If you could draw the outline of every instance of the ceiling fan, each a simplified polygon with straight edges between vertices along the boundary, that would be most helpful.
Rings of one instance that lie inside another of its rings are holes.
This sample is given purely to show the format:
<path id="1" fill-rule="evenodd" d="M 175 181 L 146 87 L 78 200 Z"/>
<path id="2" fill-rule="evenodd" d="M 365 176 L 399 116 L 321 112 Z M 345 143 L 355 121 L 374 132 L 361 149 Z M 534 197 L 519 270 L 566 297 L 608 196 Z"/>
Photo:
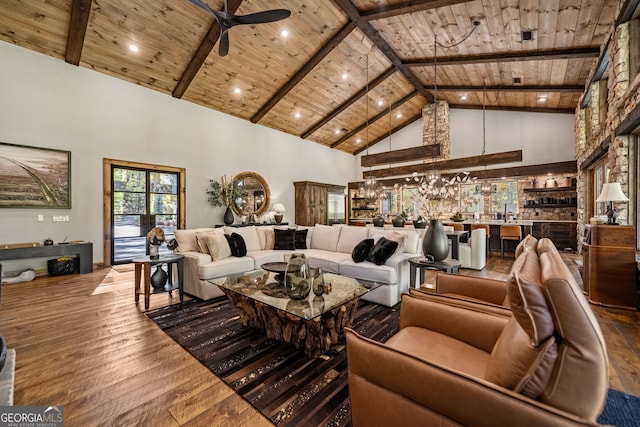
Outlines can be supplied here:
<path id="1" fill-rule="evenodd" d="M 231 28 L 236 25 L 253 24 L 268 23 L 277 21 L 288 18 L 292 13 L 286 9 L 275 9 L 244 15 L 235 15 L 228 12 L 227 0 L 224 3 L 224 11 L 216 11 L 212 9 L 206 4 L 199 0 L 189 0 L 189 1 L 212 14 L 220 26 L 220 33 L 219 56 L 227 56 L 229 49 L 229 37 L 228 33 Z"/>

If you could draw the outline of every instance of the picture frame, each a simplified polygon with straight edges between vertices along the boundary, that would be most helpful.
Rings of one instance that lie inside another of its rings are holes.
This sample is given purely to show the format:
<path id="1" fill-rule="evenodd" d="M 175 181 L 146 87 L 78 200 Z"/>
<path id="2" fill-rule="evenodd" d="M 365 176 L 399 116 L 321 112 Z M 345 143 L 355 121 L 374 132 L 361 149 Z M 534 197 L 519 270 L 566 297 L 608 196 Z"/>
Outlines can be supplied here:
<path id="1" fill-rule="evenodd" d="M 0 142 L 0 208 L 71 209 L 71 151 L 36 147 Z"/>

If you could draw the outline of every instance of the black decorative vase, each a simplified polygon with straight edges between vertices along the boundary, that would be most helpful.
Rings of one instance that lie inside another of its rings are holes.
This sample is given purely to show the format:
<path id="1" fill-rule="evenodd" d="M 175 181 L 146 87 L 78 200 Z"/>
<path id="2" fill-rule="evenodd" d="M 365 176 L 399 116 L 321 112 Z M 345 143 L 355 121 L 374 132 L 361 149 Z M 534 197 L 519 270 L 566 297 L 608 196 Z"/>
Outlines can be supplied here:
<path id="1" fill-rule="evenodd" d="M 234 220 L 234 216 L 231 207 L 228 206 L 225 211 L 223 221 L 225 225 L 229 225 L 233 224 Z"/>
<path id="2" fill-rule="evenodd" d="M 156 290 L 164 289 L 167 282 L 168 275 L 162 268 L 161 264 L 156 266 L 156 270 L 152 275 L 150 279 L 152 287 Z"/>
<path id="3" fill-rule="evenodd" d="M 425 229 L 427 224 L 427 220 L 425 218 L 419 217 L 419 218 L 413 221 L 414 227 L 414 228 L 419 229 Z"/>
<path id="4" fill-rule="evenodd" d="M 398 215 L 392 219 L 392 223 L 394 227 L 404 227 L 405 223 L 405 220 L 403 216 L 399 215 Z"/>
<path id="5" fill-rule="evenodd" d="M 448 257 L 449 249 L 449 243 L 447 235 L 440 219 L 431 219 L 428 228 L 425 233 L 424 237 L 422 250 L 425 257 L 430 258 L 432 257 L 434 261 L 441 261 Z"/>
<path id="6" fill-rule="evenodd" d="M 375 216 L 372 221 L 374 226 L 375 227 L 384 227 L 385 223 L 385 220 L 383 216 L 379 215 Z"/>

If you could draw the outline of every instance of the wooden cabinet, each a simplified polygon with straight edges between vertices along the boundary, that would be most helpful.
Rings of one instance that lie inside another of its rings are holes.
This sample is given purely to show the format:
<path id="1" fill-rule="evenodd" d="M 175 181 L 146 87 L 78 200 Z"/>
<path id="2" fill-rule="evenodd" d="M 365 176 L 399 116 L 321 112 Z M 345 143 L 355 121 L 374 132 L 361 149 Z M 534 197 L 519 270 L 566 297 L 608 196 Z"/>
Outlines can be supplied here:
<path id="1" fill-rule="evenodd" d="M 601 305 L 634 310 L 638 308 L 638 299 L 636 285 L 637 266 L 635 259 L 636 237 L 635 226 L 587 225 L 585 229 L 585 242 L 583 246 L 583 278 L 584 290 L 588 295 L 589 301 Z"/>
<path id="2" fill-rule="evenodd" d="M 329 193 L 337 193 L 342 194 L 344 199 L 344 186 L 320 183 L 308 181 L 303 181 L 299 182 L 294 182 L 295 190 L 295 224 L 299 225 L 312 226 L 316 224 L 328 224 L 329 210 Z"/>
<path id="3" fill-rule="evenodd" d="M 560 251 L 562 251 L 566 248 L 570 248 L 573 250 L 577 250 L 577 235 L 576 222 L 534 221 L 532 228 L 532 235 L 538 239 L 545 238 L 549 238 Z"/>

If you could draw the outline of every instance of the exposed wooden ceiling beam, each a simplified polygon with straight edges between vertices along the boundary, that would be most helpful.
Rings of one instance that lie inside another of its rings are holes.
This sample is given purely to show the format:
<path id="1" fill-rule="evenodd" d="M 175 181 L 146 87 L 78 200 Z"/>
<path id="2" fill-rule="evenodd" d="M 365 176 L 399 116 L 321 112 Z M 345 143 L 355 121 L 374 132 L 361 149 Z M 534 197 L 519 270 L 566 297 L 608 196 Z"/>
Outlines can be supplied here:
<path id="1" fill-rule="evenodd" d="M 566 114 L 575 114 L 575 110 L 571 108 L 559 108 L 537 107 L 521 107 L 504 105 L 498 106 L 490 106 L 486 105 L 485 108 L 487 110 L 521 112 L 553 113 Z M 464 109 L 483 109 L 482 105 L 458 104 L 449 104 L 449 108 Z"/>
<path id="2" fill-rule="evenodd" d="M 250 120 L 253 123 L 257 123 L 308 74 L 339 44 L 356 28 L 352 22 L 348 22 L 326 43 L 314 55 L 311 59 L 300 68 L 296 74 L 289 79 L 254 115 Z"/>
<path id="3" fill-rule="evenodd" d="M 522 150 L 512 151 L 460 158 L 443 160 L 389 168 L 364 171 L 363 178 L 374 177 L 378 178 L 409 175 L 415 172 L 424 173 L 434 170 L 443 170 L 472 168 L 485 165 L 515 162 L 522 161 Z"/>
<path id="4" fill-rule="evenodd" d="M 346 134 L 341 138 L 330 146 L 331 148 L 335 148 L 343 143 L 367 127 L 367 124 L 370 124 L 384 117 L 389 113 L 385 110 L 370 118 L 363 123 L 359 126 Z M 391 109 L 395 109 L 419 94 L 416 90 L 400 99 L 392 104 Z M 368 142 L 366 146 L 372 145 L 372 142 Z"/>
<path id="5" fill-rule="evenodd" d="M 441 156 L 441 144 L 431 144 L 402 149 L 367 155 L 361 157 L 361 167 L 368 167 L 394 163 L 400 163 L 419 160 L 436 158 Z"/>
<path id="6" fill-rule="evenodd" d="M 210 28 L 194 54 L 175 87 L 171 95 L 176 98 L 182 98 L 188 87 L 208 57 L 219 38 L 220 34 L 220 27 L 215 18 Z M 229 13 L 235 13 L 241 4 L 243 0 L 230 0 L 228 3 L 228 9 Z"/>
<path id="7" fill-rule="evenodd" d="M 492 54 L 472 55 L 466 55 L 443 57 L 437 57 L 437 66 L 450 65 L 460 65 L 482 63 L 515 62 L 530 61 L 545 61 L 566 59 L 587 58 L 597 58 L 600 53 L 599 45 L 589 47 L 568 49 L 550 49 L 534 51 L 504 52 Z M 407 67 L 425 67 L 434 66 L 434 58 L 420 58 L 403 61 L 403 65 Z"/>
<path id="8" fill-rule="evenodd" d="M 617 18 L 615 23 L 615 27 L 616 27 L 632 19 L 636 10 L 640 4 L 640 0 L 625 0 L 623 5 L 621 7 L 620 12 Z"/>
<path id="9" fill-rule="evenodd" d="M 560 85 L 538 86 L 520 86 L 515 85 L 511 86 L 486 86 L 486 90 L 490 92 L 498 91 L 499 92 L 575 92 L 582 93 L 584 90 L 584 86 L 578 85 Z M 485 87 L 481 86 L 467 86 L 463 85 L 451 86 L 447 86 L 437 85 L 437 91 L 467 91 L 471 92 L 473 91 L 482 92 Z M 430 90 L 436 87 L 425 86 Z"/>
<path id="10" fill-rule="evenodd" d="M 75 65 L 79 65 L 80 61 L 87 27 L 91 9 L 92 0 L 73 0 L 70 19 L 65 57 L 65 62 Z"/>
<path id="11" fill-rule="evenodd" d="M 314 132 L 321 128 L 323 126 L 361 98 L 367 94 L 367 86 L 359 91 L 333 111 L 299 136 L 304 139 L 305 139 Z M 369 83 L 368 87 L 369 91 L 373 89 L 397 71 L 394 67 L 390 67 L 379 76 Z"/>
<path id="12" fill-rule="evenodd" d="M 513 177 L 532 176 L 551 174 L 577 173 L 577 161 L 562 162 L 521 166 L 504 168 L 478 170 L 469 172 L 470 177 L 474 177 L 478 179 L 507 178 Z M 378 184 L 389 188 L 397 184 L 402 186 L 407 183 L 407 177 L 397 177 L 377 180 Z M 362 181 L 357 182 L 348 182 L 348 189 L 357 189 Z M 441 176 L 449 179 L 458 174 L 456 173 L 441 174 Z"/>
<path id="13" fill-rule="evenodd" d="M 364 12 L 361 14 L 362 18 L 370 21 L 422 11 L 464 3 L 470 2 L 470 0 L 413 0 L 390 6 L 381 7 Z"/>
<path id="14" fill-rule="evenodd" d="M 402 59 L 398 55 L 371 24 L 371 23 L 362 18 L 357 8 L 352 4 L 350 0 L 333 0 L 335 4 L 345 12 L 349 18 L 374 44 L 387 58 L 404 76 L 415 88 L 418 92 L 426 98 L 428 102 L 433 102 L 433 97 L 424 87 L 420 80 L 410 69 L 403 65 Z"/>

